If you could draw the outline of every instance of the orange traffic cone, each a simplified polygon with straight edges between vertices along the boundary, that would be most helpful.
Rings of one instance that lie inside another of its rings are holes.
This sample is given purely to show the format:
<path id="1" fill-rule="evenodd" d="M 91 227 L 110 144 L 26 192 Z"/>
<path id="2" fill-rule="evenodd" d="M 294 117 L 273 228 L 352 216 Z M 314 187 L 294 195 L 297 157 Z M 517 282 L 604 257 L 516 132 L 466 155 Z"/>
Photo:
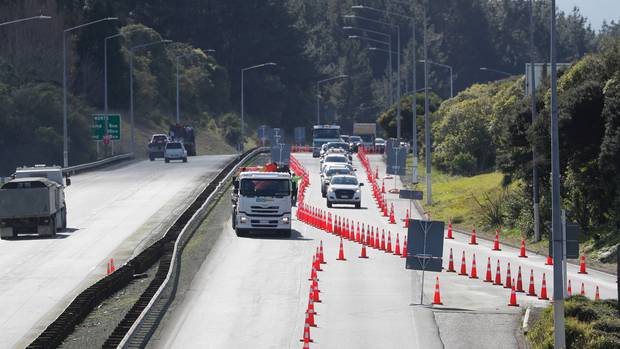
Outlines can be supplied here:
<path id="1" fill-rule="evenodd" d="M 114 273 L 116 269 L 115 266 L 114 258 L 110 258 L 110 272 L 113 273 Z"/>
<path id="2" fill-rule="evenodd" d="M 488 259 L 486 275 L 484 282 L 493 282 L 492 277 L 492 273 L 490 257 L 488 257 Z"/>
<path id="3" fill-rule="evenodd" d="M 308 321 L 309 326 L 313 327 L 317 327 L 314 316 L 314 311 L 309 309 L 306 310 L 306 314 Z"/>
<path id="4" fill-rule="evenodd" d="M 496 251 L 501 251 L 501 249 L 499 243 L 499 229 L 496 229 L 496 234 L 495 236 L 493 250 Z"/>
<path id="5" fill-rule="evenodd" d="M 437 305 L 442 305 L 440 293 L 439 278 L 437 275 L 436 280 L 435 291 L 434 295 L 434 299 L 432 304 Z"/>
<path id="6" fill-rule="evenodd" d="M 389 221 L 390 224 L 396 224 L 396 222 L 394 210 L 393 204 L 391 204 L 391 209 Z"/>
<path id="7" fill-rule="evenodd" d="M 377 227 L 375 234 L 375 244 L 374 248 L 379 249 L 380 249 L 380 241 L 378 229 L 379 230 Z"/>
<path id="8" fill-rule="evenodd" d="M 304 326 L 303 338 L 299 341 L 304 342 L 304 344 L 305 344 L 313 342 L 313 341 L 310 336 L 310 326 L 309 321 L 308 314 L 306 314 L 306 318 Z"/>
<path id="9" fill-rule="evenodd" d="M 509 261 L 507 267 L 506 280 L 504 288 L 512 288 L 512 281 L 511 274 L 510 263 Z"/>
<path id="10" fill-rule="evenodd" d="M 317 303 L 321 303 L 322 301 L 320 298 L 320 290 L 318 289 L 318 285 L 317 280 L 315 277 L 311 286 L 313 291 L 313 297 L 312 295 L 313 302 Z"/>
<path id="11" fill-rule="evenodd" d="M 316 262 L 314 256 L 313 259 L 312 265 L 310 279 L 309 277 L 308 281 L 312 281 L 313 279 L 318 277 L 316 267 L 315 268 Z"/>
<path id="12" fill-rule="evenodd" d="M 450 221 L 448 225 L 448 230 L 446 239 L 454 239 L 453 234 L 452 228 L 452 224 Z"/>
<path id="13" fill-rule="evenodd" d="M 406 210 L 406 215 L 404 224 L 404 228 L 408 228 L 409 226 L 409 209 Z"/>
<path id="14" fill-rule="evenodd" d="M 595 294 L 595 301 L 599 301 L 600 299 L 599 287 L 597 284 Z"/>
<path id="15" fill-rule="evenodd" d="M 546 262 L 545 265 L 553 265 L 553 260 L 551 256 L 547 256 Z"/>
<path id="16" fill-rule="evenodd" d="M 383 194 L 385 193 L 385 189 L 384 180 L 382 180 L 381 193 Z"/>
<path id="17" fill-rule="evenodd" d="M 585 255 L 582 255 L 581 258 L 579 274 L 588 274 L 586 270 Z"/>
<path id="18" fill-rule="evenodd" d="M 367 254 L 366 247 L 365 245 L 362 245 L 361 254 L 359 257 L 360 258 L 368 258 Z"/>
<path id="19" fill-rule="evenodd" d="M 522 241 L 520 251 L 519 257 L 522 258 L 527 258 L 525 245 L 525 241 L 523 238 Z"/>
<path id="20" fill-rule="evenodd" d="M 497 285 L 502 286 L 501 275 L 500 262 L 498 258 L 496 272 L 495 278 L 494 285 Z"/>
<path id="21" fill-rule="evenodd" d="M 542 284 L 541 294 L 539 298 L 541 300 L 549 300 L 548 295 L 547 297 L 547 292 L 546 277 L 545 273 L 543 273 Z"/>
<path id="22" fill-rule="evenodd" d="M 405 236 L 404 239 L 402 253 L 402 258 L 407 258 L 408 249 L 407 244 L 407 236 Z"/>
<path id="23" fill-rule="evenodd" d="M 357 229 L 355 239 L 355 241 L 359 243 L 361 238 L 360 228 L 359 221 L 357 224 Z"/>
<path id="24" fill-rule="evenodd" d="M 374 227 L 371 227 L 369 230 L 369 235 L 367 239 L 368 245 L 369 247 L 374 248 Z"/>
<path id="25" fill-rule="evenodd" d="M 584 296 L 586 295 L 585 291 L 585 287 L 583 282 L 582 281 L 580 295 Z"/>
<path id="26" fill-rule="evenodd" d="M 316 248 L 315 261 L 315 268 L 317 271 L 318 272 L 322 272 L 320 261 L 320 251 L 318 247 Z"/>
<path id="27" fill-rule="evenodd" d="M 476 257 L 475 252 L 473 255 L 471 271 L 470 276 L 471 279 L 478 279 L 476 263 Z"/>
<path id="28" fill-rule="evenodd" d="M 343 241 L 341 237 L 340 244 L 339 255 L 337 259 L 337 260 L 342 261 L 346 261 L 345 256 L 344 258 Z"/>
<path id="29" fill-rule="evenodd" d="M 471 239 L 469 244 L 472 245 L 478 245 L 477 241 L 476 232 L 475 226 L 474 225 L 472 232 Z"/>
<path id="30" fill-rule="evenodd" d="M 399 234 L 397 234 L 395 246 L 395 250 L 394 254 L 398 256 L 402 255 L 401 254 L 400 244 L 399 239 Z"/>
<path id="31" fill-rule="evenodd" d="M 455 272 L 454 266 L 453 253 L 452 248 L 450 248 L 450 252 L 449 259 L 448 268 L 447 272 Z"/>
<path id="32" fill-rule="evenodd" d="M 513 286 L 512 285 L 511 290 L 510 301 L 508 305 L 508 306 L 512 306 L 517 307 L 520 305 L 517 303 L 516 296 L 515 287 Z"/>
<path id="33" fill-rule="evenodd" d="M 537 295 L 535 291 L 535 283 L 534 278 L 533 269 L 531 269 L 530 280 L 528 294 L 526 295 L 536 297 Z"/>
<path id="34" fill-rule="evenodd" d="M 459 275 L 467 276 L 468 275 L 467 272 L 466 267 L 467 269 L 466 262 L 465 251 L 463 251 L 461 263 L 461 266 Z"/>
<path id="35" fill-rule="evenodd" d="M 392 232 L 388 231 L 388 236 L 386 250 L 387 253 L 391 253 L 393 252 L 392 247 L 391 237 L 391 233 Z"/>
<path id="36" fill-rule="evenodd" d="M 385 238 L 385 234 L 384 230 L 382 230 L 381 241 L 380 250 L 385 251 L 386 249 Z"/>
<path id="37" fill-rule="evenodd" d="M 521 292 L 521 293 L 525 292 L 523 288 L 522 275 L 521 270 L 521 266 L 519 266 L 518 269 L 517 283 L 516 288 L 516 292 Z"/>
<path id="38" fill-rule="evenodd" d="M 568 296 L 571 297 L 572 295 L 572 286 L 570 278 L 568 281 L 567 292 Z"/>
<path id="39" fill-rule="evenodd" d="M 378 167 L 376 167 L 375 172 L 375 179 L 378 179 L 379 178 L 378 171 Z"/>
<path id="40" fill-rule="evenodd" d="M 106 274 L 109 275 L 111 274 L 111 268 L 110 261 L 107 262 L 107 267 Z"/>
<path id="41" fill-rule="evenodd" d="M 322 240 L 320 242 L 319 252 L 320 250 L 319 260 L 320 264 L 326 264 L 326 262 L 324 256 L 324 252 Z"/>

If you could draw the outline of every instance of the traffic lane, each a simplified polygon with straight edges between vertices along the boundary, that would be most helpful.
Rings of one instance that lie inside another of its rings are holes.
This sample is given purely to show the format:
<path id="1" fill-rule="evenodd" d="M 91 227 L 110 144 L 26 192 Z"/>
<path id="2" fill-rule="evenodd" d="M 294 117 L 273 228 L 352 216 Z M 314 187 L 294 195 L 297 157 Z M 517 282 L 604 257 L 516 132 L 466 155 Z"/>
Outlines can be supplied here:
<path id="1" fill-rule="evenodd" d="M 319 283 L 322 293 L 329 292 L 334 301 L 323 302 L 319 311 L 319 328 L 325 329 L 312 332 L 322 346 L 327 343 L 326 347 L 380 347 L 436 348 L 443 347 L 431 309 L 425 306 L 419 306 L 420 279 L 418 273 L 405 269 L 405 259 L 369 248 L 367 248 L 368 260 L 358 258 L 362 246 L 358 244 L 345 240 L 343 241 L 347 262 L 328 262 L 335 265 L 336 272 L 332 273 L 330 269 L 319 277 L 327 281 Z M 396 243 L 396 234 L 400 233 L 400 243 L 403 244 L 403 229 L 395 225 L 387 226 L 372 197 L 371 189 L 359 161 L 354 160 L 358 179 L 365 184 L 362 188 L 362 209 L 356 209 L 351 206 L 337 205 L 330 209 L 326 207 L 326 199 L 322 198 L 320 191 L 319 161 L 306 154 L 294 154 L 309 173 L 311 185 L 306 192 L 305 203 L 315 206 L 340 217 L 382 229 L 392 232 L 392 243 Z M 327 252 L 332 259 L 338 256 L 339 238 L 333 235 L 320 232 L 325 240 Z M 434 294 L 432 275 L 427 272 L 424 304 L 428 305 L 432 302 Z M 317 231 L 308 227 L 308 231 Z M 320 311 L 324 305 L 325 311 Z"/>
<path id="2" fill-rule="evenodd" d="M 230 160 L 232 156 L 203 156 L 193 158 L 187 163 L 139 162 L 119 167 L 72 176 L 72 185 L 65 190 L 68 207 L 68 230 L 51 239 L 42 239 L 35 236 L 26 236 L 16 240 L 0 240 L 0 263 L 8 267 L 0 271 L 0 307 L 4 310 L 0 314 L 0 347 L 24 346 L 30 343 L 70 302 L 79 292 L 105 275 L 107 258 L 114 257 L 118 266 L 150 241 L 155 240 L 166 226 L 171 224 L 181 211 L 187 197 L 195 194 Z"/>
<path id="3" fill-rule="evenodd" d="M 290 239 L 254 234 L 247 238 L 240 238 L 235 235 L 229 218 L 222 227 L 223 232 L 193 280 L 187 292 L 176 301 L 160 328 L 148 345 L 152 348 L 279 348 L 298 347 L 303 330 L 303 319 L 308 293 L 311 257 L 317 242 L 312 238 L 298 232 L 299 224 L 294 223 L 294 230 Z"/>
<path id="4" fill-rule="evenodd" d="M 493 251 L 493 241 L 477 238 L 478 245 L 469 245 L 470 236 L 453 231 L 454 240 L 444 240 L 444 268 L 448 267 L 449 249 L 453 247 L 454 260 L 457 271 L 461 264 L 462 252 L 465 251 L 468 270 L 470 272 L 473 254 L 476 253 L 478 275 L 483 278 L 487 268 L 488 257 L 491 257 L 492 274 L 494 278 L 498 259 L 500 260 L 502 280 L 504 281 L 508 262 L 511 263 L 511 275 L 516 281 L 518 268 L 521 265 L 524 287 L 529 286 L 530 271 L 533 270 L 537 293 L 540 293 L 543 272 L 546 278 L 548 293 L 551 299 L 553 287 L 553 266 L 545 265 L 547 257 L 527 252 L 528 258 L 519 258 L 519 249 L 508 246 L 501 245 L 501 235 L 500 242 L 502 251 Z M 616 276 L 590 269 L 587 274 L 579 274 L 579 265 L 568 263 L 567 267 L 568 279 L 571 280 L 573 294 L 577 294 L 580 290 L 582 281 L 585 287 L 587 296 L 594 298 L 596 286 L 599 286 L 601 298 L 617 298 L 616 287 Z M 397 217 L 402 218 L 404 212 L 409 206 L 409 200 L 399 200 L 396 194 L 386 193 L 386 199 L 394 204 Z M 373 169 L 379 168 L 380 178 L 385 176 L 385 163 L 380 155 L 370 155 L 369 159 Z M 547 302 L 538 301 L 532 297 L 525 297 L 524 303 L 543 307 Z M 398 178 L 396 187 L 403 188 L 402 184 Z"/>

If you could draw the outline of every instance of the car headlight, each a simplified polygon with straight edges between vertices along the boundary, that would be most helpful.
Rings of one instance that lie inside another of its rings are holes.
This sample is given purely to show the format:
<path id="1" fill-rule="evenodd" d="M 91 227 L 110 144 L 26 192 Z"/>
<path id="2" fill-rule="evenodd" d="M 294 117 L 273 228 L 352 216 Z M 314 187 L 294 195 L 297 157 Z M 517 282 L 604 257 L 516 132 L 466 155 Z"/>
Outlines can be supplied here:
<path id="1" fill-rule="evenodd" d="M 333 188 L 330 187 L 328 190 L 329 193 L 333 193 L 334 192 Z"/>
<path id="2" fill-rule="evenodd" d="M 356 190 L 356 194 L 357 192 L 358 194 L 362 192 L 361 191 L 359 188 Z"/>
<path id="3" fill-rule="evenodd" d="M 241 216 L 239 220 L 241 224 L 242 223 L 246 223 L 247 221 L 247 217 L 243 216 Z"/>

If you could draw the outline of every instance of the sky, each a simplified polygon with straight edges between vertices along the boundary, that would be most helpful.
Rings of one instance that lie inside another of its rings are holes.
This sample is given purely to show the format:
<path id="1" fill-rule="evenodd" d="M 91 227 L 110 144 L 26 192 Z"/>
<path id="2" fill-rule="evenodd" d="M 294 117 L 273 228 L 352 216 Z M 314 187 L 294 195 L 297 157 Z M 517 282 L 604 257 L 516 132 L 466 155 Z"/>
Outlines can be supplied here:
<path id="1" fill-rule="evenodd" d="M 604 20 L 610 22 L 611 20 L 620 21 L 620 0 L 556 0 L 556 4 L 563 12 L 572 12 L 573 7 L 577 6 L 583 15 L 589 19 L 593 29 L 599 31 Z"/>

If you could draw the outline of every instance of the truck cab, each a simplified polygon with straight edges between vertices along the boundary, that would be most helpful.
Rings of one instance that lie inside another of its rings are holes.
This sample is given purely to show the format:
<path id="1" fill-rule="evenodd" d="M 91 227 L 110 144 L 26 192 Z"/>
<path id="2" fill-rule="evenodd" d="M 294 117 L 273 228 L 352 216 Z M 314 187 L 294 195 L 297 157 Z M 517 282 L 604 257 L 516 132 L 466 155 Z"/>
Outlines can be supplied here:
<path id="1" fill-rule="evenodd" d="M 72 183 L 68 174 L 63 174 L 61 166 L 36 165 L 32 167 L 23 167 L 17 168 L 13 176 L 14 179 L 31 178 L 35 177 L 38 178 L 45 178 L 49 180 L 54 182 L 63 187 L 69 186 Z"/>
<path id="2" fill-rule="evenodd" d="M 293 187 L 290 173 L 282 172 L 253 172 L 241 172 L 234 181 L 232 222 L 237 236 L 245 236 L 251 232 L 276 232 L 290 238 L 291 228 L 293 197 Z"/>

